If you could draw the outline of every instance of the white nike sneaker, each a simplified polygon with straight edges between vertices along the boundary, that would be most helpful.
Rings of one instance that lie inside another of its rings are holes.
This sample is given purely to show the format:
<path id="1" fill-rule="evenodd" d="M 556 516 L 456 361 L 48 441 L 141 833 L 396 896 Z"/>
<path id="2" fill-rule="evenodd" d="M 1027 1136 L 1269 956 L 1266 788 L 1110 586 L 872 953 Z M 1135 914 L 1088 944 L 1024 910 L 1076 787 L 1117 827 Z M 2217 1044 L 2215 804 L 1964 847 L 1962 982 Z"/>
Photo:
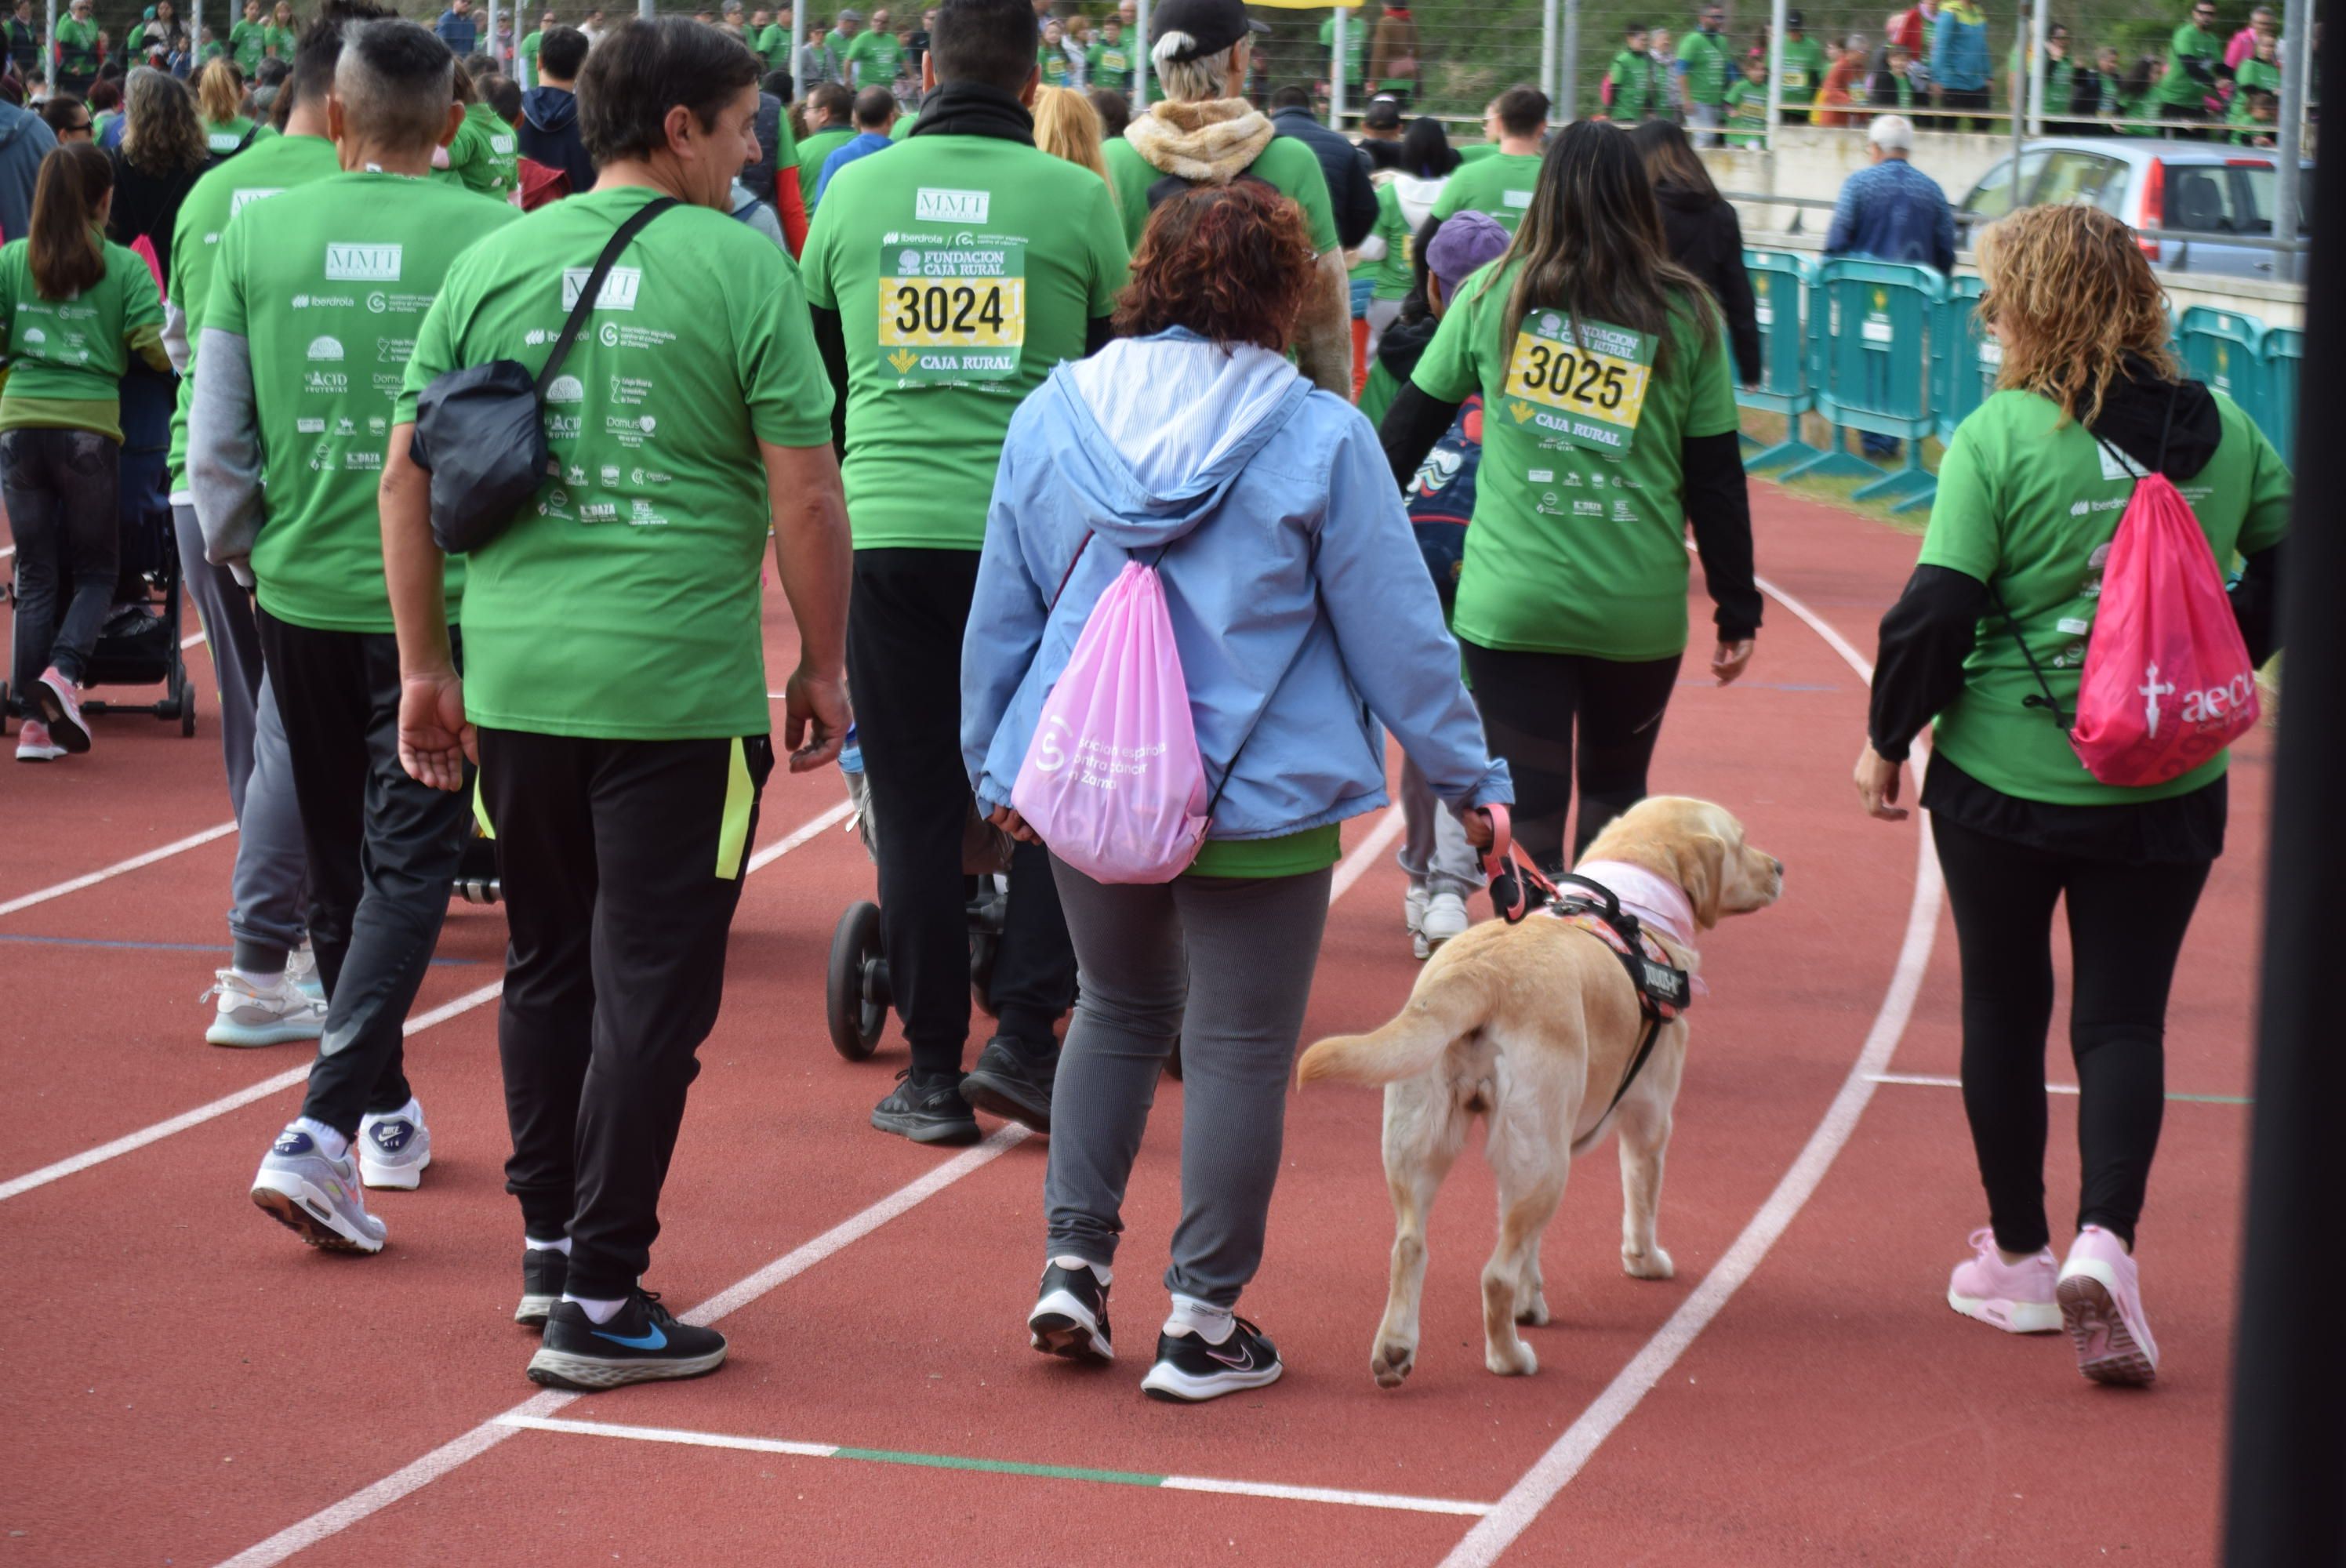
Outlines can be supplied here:
<path id="1" fill-rule="evenodd" d="M 1404 928 L 1413 935 L 1418 932 L 1423 918 L 1429 901 L 1429 890 L 1424 883 L 1413 881 L 1404 886 Z"/>
<path id="2" fill-rule="evenodd" d="M 316 957 L 310 943 L 306 941 L 288 954 L 285 976 L 312 1000 L 322 1005 L 327 1000 L 318 972 Z"/>
<path id="3" fill-rule="evenodd" d="M 362 1179 L 367 1187 L 413 1190 L 419 1186 L 422 1174 L 431 1164 L 431 1139 L 419 1103 L 412 1100 L 413 1116 L 402 1112 L 363 1116 L 354 1146 Z"/>
<path id="4" fill-rule="evenodd" d="M 332 1250 L 375 1253 L 382 1249 L 388 1227 L 366 1211 L 353 1164 L 348 1156 L 338 1161 L 326 1155 L 311 1133 L 291 1125 L 279 1135 L 256 1175 L 250 1195 L 257 1207 L 294 1231 L 311 1246 Z"/>
<path id="5" fill-rule="evenodd" d="M 208 1043 L 229 1047 L 258 1047 L 321 1038 L 327 1009 L 300 988 L 290 971 L 269 981 L 258 982 L 232 969 L 218 970 L 215 983 L 199 1000 L 218 999 L 215 1018 L 204 1035 Z"/>
<path id="6" fill-rule="evenodd" d="M 1449 941 L 1464 933 L 1472 924 L 1464 897 L 1455 892 L 1434 892 L 1429 899 L 1416 932 L 1420 945 L 1419 957 L 1428 956 Z"/>

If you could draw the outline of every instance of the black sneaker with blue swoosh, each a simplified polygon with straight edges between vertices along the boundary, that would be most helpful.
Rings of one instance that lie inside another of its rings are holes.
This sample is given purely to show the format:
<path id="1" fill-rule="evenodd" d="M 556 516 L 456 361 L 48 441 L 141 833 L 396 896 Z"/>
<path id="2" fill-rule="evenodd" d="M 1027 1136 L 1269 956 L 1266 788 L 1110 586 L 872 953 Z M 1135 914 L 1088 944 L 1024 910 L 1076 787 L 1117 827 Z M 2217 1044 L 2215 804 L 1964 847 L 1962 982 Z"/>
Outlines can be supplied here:
<path id="1" fill-rule="evenodd" d="M 1284 1370 L 1275 1346 L 1251 1321 L 1234 1317 L 1230 1333 L 1220 1343 L 1210 1343 L 1194 1332 L 1176 1334 L 1159 1332 L 1156 1361 L 1142 1380 L 1143 1390 L 1153 1400 L 1198 1403 L 1240 1390 L 1261 1388 L 1278 1380 Z"/>
<path id="2" fill-rule="evenodd" d="M 723 1364 L 728 1348 L 724 1336 L 714 1329 L 682 1324 L 661 1304 L 657 1294 L 638 1289 L 608 1321 L 596 1324 L 578 1303 L 563 1299 L 547 1314 L 542 1343 L 525 1369 L 529 1380 L 545 1386 L 590 1391 L 645 1381 L 688 1379 L 706 1375 Z"/>

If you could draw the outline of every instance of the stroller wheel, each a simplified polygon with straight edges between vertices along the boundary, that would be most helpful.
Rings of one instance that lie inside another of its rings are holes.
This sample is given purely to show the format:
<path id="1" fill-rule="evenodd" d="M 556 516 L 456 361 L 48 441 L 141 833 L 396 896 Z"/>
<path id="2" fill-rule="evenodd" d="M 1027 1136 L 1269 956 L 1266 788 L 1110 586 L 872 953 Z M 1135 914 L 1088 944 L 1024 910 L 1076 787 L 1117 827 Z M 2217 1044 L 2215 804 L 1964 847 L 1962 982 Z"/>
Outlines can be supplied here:
<path id="1" fill-rule="evenodd" d="M 835 931 L 826 977 L 826 1023 L 832 1045 L 845 1060 L 858 1062 L 869 1059 L 875 1050 L 885 1022 L 890 1001 L 881 935 L 881 911 L 872 902 L 859 901 L 846 909 Z"/>
<path id="2" fill-rule="evenodd" d="M 198 726 L 195 691 L 192 680 L 183 674 L 179 677 L 177 707 L 181 736 L 185 738 L 191 738 L 196 734 Z"/>

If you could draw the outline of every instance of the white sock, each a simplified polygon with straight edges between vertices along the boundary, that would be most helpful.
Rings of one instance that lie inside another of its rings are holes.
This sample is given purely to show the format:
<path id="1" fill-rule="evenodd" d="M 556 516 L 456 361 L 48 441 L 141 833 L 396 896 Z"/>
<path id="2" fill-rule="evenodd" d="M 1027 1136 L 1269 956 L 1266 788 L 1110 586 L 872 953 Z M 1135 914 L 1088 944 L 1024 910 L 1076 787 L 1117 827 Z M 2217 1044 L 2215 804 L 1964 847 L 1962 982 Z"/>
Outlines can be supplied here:
<path id="1" fill-rule="evenodd" d="M 579 1305 L 593 1323 L 601 1324 L 610 1321 L 626 1304 L 626 1298 L 607 1299 L 581 1298 L 566 1292 L 564 1300 Z"/>
<path id="2" fill-rule="evenodd" d="M 423 1123 L 423 1115 L 418 1099 L 411 1095 L 410 1099 L 401 1107 L 392 1113 L 370 1113 L 365 1119 L 369 1121 L 393 1119 L 404 1119 L 419 1125 Z"/>
<path id="3" fill-rule="evenodd" d="M 286 978 L 282 968 L 273 972 L 262 972 L 239 967 L 232 972 L 255 990 L 264 992 L 277 990 Z"/>
<path id="4" fill-rule="evenodd" d="M 347 1156 L 350 1140 L 334 1129 L 304 1115 L 289 1125 L 289 1130 L 303 1132 L 310 1135 L 330 1159 L 339 1162 Z"/>
<path id="5" fill-rule="evenodd" d="M 1168 1335 L 1194 1334 L 1209 1344 L 1219 1345 L 1227 1340 L 1236 1329 L 1232 1308 L 1219 1307 L 1176 1293 L 1172 1296 L 1173 1308 L 1162 1329 Z"/>
<path id="6" fill-rule="evenodd" d="M 570 1255 L 572 1244 L 570 1239 L 566 1236 L 556 1239 L 547 1240 L 525 1235 L 525 1249 L 556 1251 L 566 1257 Z"/>
<path id="7" fill-rule="evenodd" d="M 1072 1271 L 1080 1268 L 1091 1271 L 1104 1288 L 1112 1284 L 1112 1268 L 1069 1255 L 1052 1257 L 1049 1264 Z"/>

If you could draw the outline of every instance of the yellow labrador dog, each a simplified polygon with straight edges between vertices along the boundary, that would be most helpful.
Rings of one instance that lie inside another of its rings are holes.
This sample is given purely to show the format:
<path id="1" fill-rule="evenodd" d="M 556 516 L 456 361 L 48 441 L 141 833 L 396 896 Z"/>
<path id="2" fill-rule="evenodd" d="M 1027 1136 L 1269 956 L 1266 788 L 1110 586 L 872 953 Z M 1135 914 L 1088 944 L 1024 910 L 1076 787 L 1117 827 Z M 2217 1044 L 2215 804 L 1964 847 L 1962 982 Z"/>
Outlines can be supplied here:
<path id="1" fill-rule="evenodd" d="M 1298 1084 L 1324 1080 L 1386 1086 L 1382 1153 L 1397 1220 L 1388 1301 L 1374 1343 L 1371 1368 L 1381 1387 L 1398 1387 L 1413 1366 L 1426 1263 L 1425 1217 L 1477 1115 L 1488 1115 L 1487 1156 L 1497 1179 L 1501 1219 L 1495 1249 L 1482 1272 L 1487 1369 L 1502 1376 L 1532 1374 L 1538 1363 L 1515 1325 L 1548 1322 L 1539 1264 L 1540 1239 L 1563 1195 L 1570 1163 L 1617 1122 L 1624 1190 L 1623 1268 L 1637 1278 L 1671 1278 L 1674 1265 L 1656 1241 L 1656 1217 L 1673 1107 L 1684 1064 L 1688 1024 L 1682 1017 L 1662 1023 L 1648 1057 L 1616 1108 L 1607 1112 L 1645 1029 L 1637 993 L 1619 956 L 1596 934 L 1536 912 L 1515 925 L 1486 921 L 1443 946 L 1423 970 L 1402 1013 L 1372 1033 L 1321 1040 L 1300 1059 Z M 1722 807 L 1696 799 L 1661 796 L 1643 801 L 1606 827 L 1576 871 L 1606 886 L 1689 974 L 1699 962 L 1690 939 L 1725 915 L 1758 911 L 1780 895 L 1782 864 L 1748 843 L 1742 825 Z"/>

